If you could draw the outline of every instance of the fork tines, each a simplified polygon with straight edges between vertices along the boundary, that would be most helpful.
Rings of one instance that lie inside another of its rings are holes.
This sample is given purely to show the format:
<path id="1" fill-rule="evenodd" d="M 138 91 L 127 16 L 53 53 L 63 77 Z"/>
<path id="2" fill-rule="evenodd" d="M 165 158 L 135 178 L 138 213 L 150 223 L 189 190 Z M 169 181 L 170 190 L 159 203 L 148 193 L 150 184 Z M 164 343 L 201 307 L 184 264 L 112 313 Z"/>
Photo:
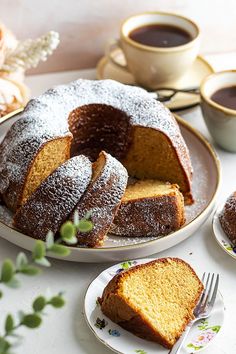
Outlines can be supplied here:
<path id="1" fill-rule="evenodd" d="M 202 279 L 202 280 L 204 287 L 203 293 L 202 293 L 200 301 L 202 305 L 202 308 L 206 308 L 206 306 L 208 311 L 209 309 L 213 307 L 216 297 L 218 289 L 219 283 L 219 274 L 216 275 L 216 280 L 214 281 L 215 276 L 214 272 L 213 274 L 209 273 L 208 274 L 204 273 Z"/>

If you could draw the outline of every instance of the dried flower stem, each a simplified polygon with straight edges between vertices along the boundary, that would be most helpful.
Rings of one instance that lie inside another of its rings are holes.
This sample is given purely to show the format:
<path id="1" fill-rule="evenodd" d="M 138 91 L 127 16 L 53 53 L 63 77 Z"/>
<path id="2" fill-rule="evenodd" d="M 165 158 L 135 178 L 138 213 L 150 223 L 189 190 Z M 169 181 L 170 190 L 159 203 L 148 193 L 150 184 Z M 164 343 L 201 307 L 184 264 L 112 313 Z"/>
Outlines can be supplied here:
<path id="1" fill-rule="evenodd" d="M 46 61 L 48 57 L 57 47 L 59 43 L 59 33 L 51 31 L 46 34 L 36 39 L 28 39 L 24 41 L 18 43 L 18 44 L 14 51 L 8 54 L 2 67 L 3 70 L 10 71 L 15 71 L 19 69 L 27 70 L 38 65 L 39 61 Z"/>

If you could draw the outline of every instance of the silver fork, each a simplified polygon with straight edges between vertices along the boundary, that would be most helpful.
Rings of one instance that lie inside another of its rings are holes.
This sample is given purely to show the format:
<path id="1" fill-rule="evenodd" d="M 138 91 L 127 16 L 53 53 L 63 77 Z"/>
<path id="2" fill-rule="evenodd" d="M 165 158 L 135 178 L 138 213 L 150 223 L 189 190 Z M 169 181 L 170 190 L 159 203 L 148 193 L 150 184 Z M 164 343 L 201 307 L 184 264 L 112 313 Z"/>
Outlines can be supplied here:
<path id="1" fill-rule="evenodd" d="M 188 324 L 185 330 L 181 336 L 172 348 L 169 354 L 176 354 L 180 353 L 180 351 L 189 332 L 191 328 L 195 322 L 209 317 L 212 310 L 213 309 L 217 294 L 219 282 L 219 274 L 217 274 L 215 282 L 214 281 L 215 275 L 213 272 L 212 276 L 209 272 L 207 276 L 205 272 L 204 273 L 202 278 L 202 282 L 204 286 L 204 289 L 202 293 L 199 301 L 194 311 L 195 318 Z"/>

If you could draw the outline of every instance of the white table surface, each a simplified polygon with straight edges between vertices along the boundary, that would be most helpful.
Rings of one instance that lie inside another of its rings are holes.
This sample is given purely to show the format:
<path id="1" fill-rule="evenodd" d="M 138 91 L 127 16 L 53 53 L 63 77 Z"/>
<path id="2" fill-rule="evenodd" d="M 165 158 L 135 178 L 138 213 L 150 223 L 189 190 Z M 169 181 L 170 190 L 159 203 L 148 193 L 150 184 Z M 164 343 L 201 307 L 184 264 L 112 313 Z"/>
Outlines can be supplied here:
<path id="1" fill-rule="evenodd" d="M 83 302 L 86 289 L 90 282 L 103 270 L 111 264 L 86 264 L 52 260 L 52 267 L 45 270 L 42 275 L 35 277 L 25 277 L 20 290 L 12 290 L 4 289 L 5 297 L 0 301 L 1 309 L 0 328 L 7 313 L 16 313 L 20 309 L 25 311 L 30 310 L 30 305 L 33 298 L 40 294 L 53 294 L 63 290 L 67 301 L 66 307 L 59 310 L 48 310 L 49 316 L 45 316 L 43 324 L 39 329 L 33 331 L 24 329 L 18 331 L 24 335 L 23 343 L 14 351 L 19 354 L 62 354 L 66 353 L 75 354 L 109 354 L 113 353 L 97 340 L 88 328 L 83 315 Z M 225 301 L 225 323 L 218 336 L 204 353 L 209 354 L 236 354 L 236 338 L 235 334 L 236 322 L 236 281 L 235 277 L 236 261 L 225 253 L 218 245 L 213 236 L 211 226 L 211 217 L 205 224 L 193 235 L 189 239 L 170 249 L 155 255 L 159 257 L 175 256 L 185 260 L 201 273 L 204 271 L 219 272 L 221 277 L 220 289 Z M 54 84 L 65 83 L 80 77 L 95 78 L 95 70 L 87 70 L 85 71 L 78 71 L 29 76 L 26 82 L 31 89 L 32 95 L 37 95 Z M 228 153 L 214 146 L 222 162 L 223 178 L 219 203 L 236 188 L 236 154 Z M 211 140 L 198 107 L 179 114 Z M 15 258 L 20 248 L 0 238 L 0 262 L 6 257 Z M 209 58 L 218 69 L 232 67 L 232 60 L 224 57 Z"/>

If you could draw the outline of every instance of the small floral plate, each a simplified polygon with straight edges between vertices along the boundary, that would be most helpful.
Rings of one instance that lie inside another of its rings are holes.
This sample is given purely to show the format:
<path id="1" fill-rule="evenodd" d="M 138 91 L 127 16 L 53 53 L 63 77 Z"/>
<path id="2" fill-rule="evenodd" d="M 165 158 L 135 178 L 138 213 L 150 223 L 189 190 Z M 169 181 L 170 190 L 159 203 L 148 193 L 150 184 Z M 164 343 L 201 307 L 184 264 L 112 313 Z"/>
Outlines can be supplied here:
<path id="1" fill-rule="evenodd" d="M 215 237 L 217 242 L 224 251 L 229 255 L 235 259 L 236 259 L 236 247 L 233 247 L 230 241 L 222 228 L 219 220 L 219 216 L 222 210 L 223 210 L 224 204 L 221 204 L 217 209 L 213 217 L 212 223 L 213 231 Z"/>
<path id="2" fill-rule="evenodd" d="M 86 293 L 84 302 L 85 316 L 88 325 L 98 340 L 115 352 L 122 354 L 168 354 L 169 350 L 161 346 L 156 343 L 144 340 L 123 329 L 102 314 L 98 301 L 98 297 L 101 297 L 103 290 L 109 281 L 119 272 L 126 270 L 135 265 L 149 262 L 155 259 L 142 259 L 140 260 L 128 261 L 112 266 L 101 273 L 89 286 Z M 181 354 L 196 353 L 205 348 L 219 332 L 223 323 L 224 315 L 224 306 L 221 294 L 218 292 L 215 306 L 209 319 L 201 321 L 195 323 L 190 332 L 181 351 Z"/>

